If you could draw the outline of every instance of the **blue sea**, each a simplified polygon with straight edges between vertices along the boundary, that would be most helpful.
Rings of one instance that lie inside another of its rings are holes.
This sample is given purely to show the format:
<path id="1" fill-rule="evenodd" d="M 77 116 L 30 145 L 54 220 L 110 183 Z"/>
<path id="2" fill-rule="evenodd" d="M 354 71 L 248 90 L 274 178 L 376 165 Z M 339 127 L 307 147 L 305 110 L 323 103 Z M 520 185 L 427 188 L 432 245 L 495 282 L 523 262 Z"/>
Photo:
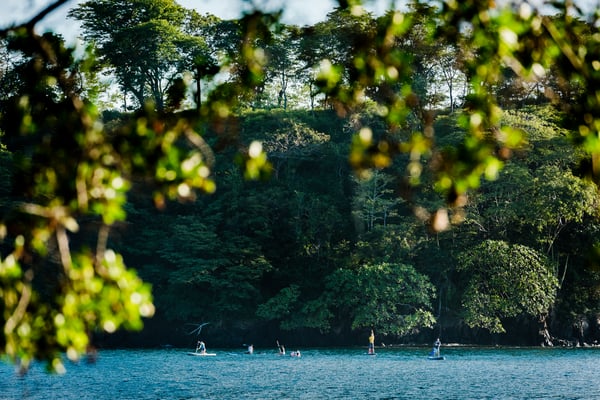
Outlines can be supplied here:
<path id="1" fill-rule="evenodd" d="M 209 349 L 216 357 L 194 357 L 187 354 L 188 349 L 132 350 L 101 350 L 95 364 L 66 364 L 67 372 L 63 375 L 49 375 L 42 364 L 35 364 L 25 376 L 18 376 L 13 365 L 0 362 L 0 399 L 96 399 L 392 399 L 600 399 L 600 349 L 496 348 L 442 347 L 443 362 L 427 360 L 428 348 L 390 348 L 377 350 L 377 356 L 368 356 L 362 348 L 326 349 L 301 349 L 302 357 L 279 356 L 274 349 L 255 349 L 253 356 L 229 349 Z"/>

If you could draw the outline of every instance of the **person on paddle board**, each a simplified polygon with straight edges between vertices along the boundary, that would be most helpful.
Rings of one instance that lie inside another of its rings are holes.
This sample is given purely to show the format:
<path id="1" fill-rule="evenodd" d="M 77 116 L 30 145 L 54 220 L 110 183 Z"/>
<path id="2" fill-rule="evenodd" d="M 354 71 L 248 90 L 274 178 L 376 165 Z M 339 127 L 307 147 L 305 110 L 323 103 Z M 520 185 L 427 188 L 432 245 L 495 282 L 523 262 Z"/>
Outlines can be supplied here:
<path id="1" fill-rule="evenodd" d="M 372 329 L 369 338 L 368 337 L 369 342 L 368 350 L 368 354 L 373 354 L 375 353 L 374 348 L 375 339 L 374 332 Z"/>
<path id="2" fill-rule="evenodd" d="M 276 343 L 277 343 L 278 351 L 279 351 L 279 355 L 285 355 L 285 348 L 282 344 L 281 346 L 278 340 Z"/>
<path id="3" fill-rule="evenodd" d="M 440 356 L 440 352 L 441 342 L 439 338 L 438 337 L 434 343 L 433 354 L 435 357 L 439 357 Z"/>
<path id="4" fill-rule="evenodd" d="M 254 351 L 253 344 L 249 344 L 251 345 L 248 345 L 247 350 L 247 354 L 253 354 L 253 349 Z"/>
<path id="5" fill-rule="evenodd" d="M 206 352 L 206 347 L 204 342 L 202 341 L 198 341 L 197 345 L 196 352 L 200 352 L 201 354 L 205 354 Z"/>

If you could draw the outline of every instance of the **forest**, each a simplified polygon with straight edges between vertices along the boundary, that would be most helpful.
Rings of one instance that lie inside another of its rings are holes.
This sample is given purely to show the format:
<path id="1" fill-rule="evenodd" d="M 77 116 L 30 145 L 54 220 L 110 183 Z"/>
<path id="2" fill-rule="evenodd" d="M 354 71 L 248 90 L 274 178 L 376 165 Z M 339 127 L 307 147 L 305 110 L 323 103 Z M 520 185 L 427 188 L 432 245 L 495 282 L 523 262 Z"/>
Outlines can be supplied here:
<path id="1" fill-rule="evenodd" d="M 217 153 L 215 167 L 217 190 L 211 196 L 200 196 L 191 204 L 170 204 L 161 212 L 137 199 L 135 188 L 127 208 L 128 223 L 114 235 L 112 248 L 118 249 L 146 282 L 152 283 L 157 309 L 146 335 L 134 337 L 157 345 L 179 339 L 178 345 L 190 344 L 189 322 L 211 322 L 203 330 L 205 337 L 216 345 L 237 346 L 250 342 L 268 347 L 279 337 L 300 345 L 361 345 L 372 325 L 384 343 L 428 343 L 435 334 L 457 343 L 532 345 L 593 343 L 598 337 L 594 322 L 599 274 L 589 252 L 595 243 L 598 221 L 597 187 L 574 173 L 577 159 L 562 130 L 550 121 L 558 117 L 550 107 L 535 106 L 505 113 L 502 120 L 527 132 L 528 147 L 514 155 L 494 182 L 484 182 L 476 195 L 469 196 L 461 222 L 442 232 L 434 232 L 427 220 L 416 217 L 411 203 L 427 204 L 431 210 L 443 204 L 427 180 L 406 199 L 397 177 L 409 162 L 408 158 L 360 180 L 349 167 L 346 154 L 350 144 L 345 126 L 349 122 L 324 109 L 318 112 L 269 110 L 243 114 L 241 131 L 252 132 L 252 138 L 262 140 L 275 170 L 268 181 L 246 182 L 237 169 L 225 160 L 229 156 Z M 436 117 L 436 138 L 445 146 L 454 146 L 463 134 L 453 114 Z M 286 141 L 284 151 L 271 151 Z"/>
<path id="2" fill-rule="evenodd" d="M 278 13 L 249 12 L 237 21 L 185 9 L 172 0 L 103 0 L 83 2 L 69 10 L 68 17 L 81 23 L 85 52 L 68 46 L 59 34 L 35 32 L 35 23 L 65 2 L 58 0 L 26 24 L 0 30 L 0 175 L 1 238 L 0 293 L 4 333 L 0 337 L 1 353 L 26 367 L 32 359 L 47 360 L 51 369 L 61 371 L 60 353 L 74 360 L 94 346 L 194 346 L 200 325 L 202 338 L 212 346 L 271 346 L 278 340 L 297 346 L 362 345 L 373 328 L 380 344 L 424 344 L 438 337 L 453 343 L 561 346 L 592 346 L 600 341 L 600 213 L 598 192 L 600 41 L 596 16 L 586 16 L 569 2 L 558 2 L 552 15 L 524 4 L 492 9 L 486 2 L 412 2 L 405 8 L 377 16 L 365 11 L 359 2 L 342 2 L 321 23 L 302 27 L 283 24 Z"/>

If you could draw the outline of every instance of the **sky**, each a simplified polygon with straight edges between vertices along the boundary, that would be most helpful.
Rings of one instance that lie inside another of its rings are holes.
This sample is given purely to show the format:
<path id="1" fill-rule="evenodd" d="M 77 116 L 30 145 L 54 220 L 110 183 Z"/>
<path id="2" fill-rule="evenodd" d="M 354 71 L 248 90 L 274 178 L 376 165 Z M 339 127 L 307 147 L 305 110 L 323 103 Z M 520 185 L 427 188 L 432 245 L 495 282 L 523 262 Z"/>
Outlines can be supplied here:
<path id="1" fill-rule="evenodd" d="M 256 3 L 260 9 L 271 11 L 284 8 L 283 22 L 301 26 L 314 24 L 325 19 L 326 15 L 337 5 L 337 1 L 333 0 L 177 0 L 179 4 L 190 9 L 194 8 L 201 14 L 209 13 L 224 19 L 232 19 L 240 17 L 243 10 L 251 8 L 251 4 Z M 49 0 L 0 0 L 0 29 L 11 25 L 26 22 L 53 1 Z M 79 27 L 75 21 L 66 19 L 67 11 L 77 5 L 81 0 L 70 0 L 62 7 L 45 18 L 38 26 L 39 33 L 49 30 L 62 34 L 68 42 L 75 40 L 79 33 Z M 404 4 L 406 0 L 366 0 L 365 4 L 367 9 L 377 15 L 381 14 L 392 4 Z M 597 8 L 600 0 L 576 0 L 587 12 Z M 533 4 L 542 4 L 544 0 L 529 0 Z"/>
<path id="2" fill-rule="evenodd" d="M 286 23 L 300 25 L 311 25 L 317 22 L 324 20 L 326 16 L 338 3 L 334 0 L 256 0 L 252 1 L 248 0 L 176 0 L 179 4 L 186 8 L 195 9 L 202 14 L 209 13 L 224 19 L 232 19 L 239 18 L 243 10 L 251 9 L 251 4 L 256 3 L 261 9 L 270 11 L 285 8 L 282 20 Z M 45 8 L 53 0 L 0 0 L 0 27 L 4 27 L 25 22 Z M 79 29 L 75 21 L 66 19 L 67 11 L 77 5 L 81 0 L 72 0 L 45 18 L 38 26 L 39 34 L 49 29 L 62 34 L 66 39 L 77 36 Z M 369 3 L 369 10 L 376 13 L 381 13 L 390 4 L 390 0 L 371 0 L 364 3 Z"/>

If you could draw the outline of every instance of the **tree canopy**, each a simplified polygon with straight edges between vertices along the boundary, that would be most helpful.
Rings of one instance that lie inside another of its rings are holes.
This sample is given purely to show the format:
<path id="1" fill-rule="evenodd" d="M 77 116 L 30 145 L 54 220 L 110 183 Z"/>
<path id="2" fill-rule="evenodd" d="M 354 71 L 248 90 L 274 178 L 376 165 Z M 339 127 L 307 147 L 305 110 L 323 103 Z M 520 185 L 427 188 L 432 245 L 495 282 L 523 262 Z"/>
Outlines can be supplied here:
<path id="1" fill-rule="evenodd" d="M 157 1 L 158 0 L 124 1 L 86 1 L 70 11 L 70 16 L 82 21 L 83 35 L 84 39 L 96 45 L 98 52 L 98 60 L 111 68 L 125 94 L 133 93 L 139 107 L 143 107 L 150 98 L 158 109 L 163 109 L 165 105 L 165 93 L 168 89 L 163 86 L 173 82 L 175 75 L 179 73 L 177 66 L 181 57 L 177 44 L 184 40 L 182 29 L 186 16 L 186 11 L 173 0 Z"/>
<path id="2" fill-rule="evenodd" d="M 462 257 L 458 269 L 468 272 L 469 280 L 464 302 L 466 318 L 468 325 L 486 328 L 493 332 L 504 332 L 500 318 L 514 317 L 524 314 L 540 316 L 548 312 L 555 299 L 558 281 L 548 263 L 542 255 L 524 246 L 489 240 L 466 252 Z"/>

